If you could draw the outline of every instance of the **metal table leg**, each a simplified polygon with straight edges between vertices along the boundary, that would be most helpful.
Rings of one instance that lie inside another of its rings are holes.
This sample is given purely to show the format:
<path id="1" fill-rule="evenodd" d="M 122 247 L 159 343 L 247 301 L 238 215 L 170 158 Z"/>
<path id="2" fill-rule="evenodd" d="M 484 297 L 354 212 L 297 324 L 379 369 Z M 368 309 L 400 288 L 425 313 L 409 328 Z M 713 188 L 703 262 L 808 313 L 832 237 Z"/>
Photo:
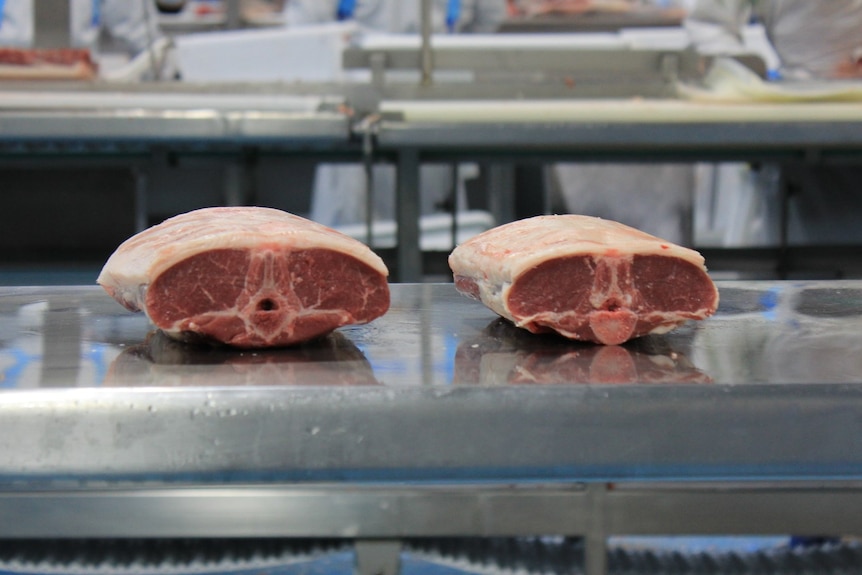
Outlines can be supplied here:
<path id="1" fill-rule="evenodd" d="M 482 167 L 487 170 L 487 191 L 490 210 L 497 224 L 502 224 L 510 222 L 516 219 L 515 208 L 515 167 L 510 164 L 486 164 Z"/>
<path id="2" fill-rule="evenodd" d="M 397 575 L 400 570 L 400 560 L 401 542 L 396 540 L 357 540 L 354 546 L 356 554 L 356 575 Z"/>
<path id="3" fill-rule="evenodd" d="M 607 550 L 606 544 L 607 538 L 605 526 L 605 506 L 607 490 L 607 486 L 601 482 L 587 485 L 587 495 L 589 516 L 588 520 L 589 528 L 585 535 L 584 571 L 586 575 L 606 575 L 608 567 Z"/>
<path id="4" fill-rule="evenodd" d="M 420 184 L 420 166 L 418 150 L 414 149 L 406 149 L 399 152 L 397 162 L 397 195 L 396 199 L 397 235 L 397 272 L 396 281 L 403 282 L 417 282 L 421 281 L 423 271 L 422 266 L 419 231 L 420 206 L 419 202 Z"/>
<path id="5" fill-rule="evenodd" d="M 138 167 L 133 169 L 133 174 L 135 185 L 135 231 L 138 232 L 142 231 L 148 227 L 149 218 L 148 201 L 149 176 L 145 169 Z"/>

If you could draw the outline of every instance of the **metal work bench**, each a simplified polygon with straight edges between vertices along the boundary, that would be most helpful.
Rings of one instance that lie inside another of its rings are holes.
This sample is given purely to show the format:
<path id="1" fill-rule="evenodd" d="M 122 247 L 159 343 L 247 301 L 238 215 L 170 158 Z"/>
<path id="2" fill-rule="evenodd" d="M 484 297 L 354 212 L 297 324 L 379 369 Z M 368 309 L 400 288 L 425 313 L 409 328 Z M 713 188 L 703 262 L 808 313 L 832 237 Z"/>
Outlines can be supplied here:
<path id="1" fill-rule="evenodd" d="M 216 200 L 232 206 L 252 202 L 255 164 L 261 158 L 340 161 L 361 158 L 360 146 L 352 139 L 350 114 L 345 110 L 343 96 L 324 93 L 309 94 L 272 85 L 201 85 L 166 83 L 122 85 L 97 82 L 80 84 L 39 84 L 9 83 L 0 87 L 0 167 L 41 169 L 48 167 L 95 169 L 108 168 L 129 169 L 134 180 L 134 225 L 139 230 L 149 226 L 148 211 L 154 192 L 151 175 L 181 162 L 208 165 L 224 174 L 213 190 Z"/>
<path id="2" fill-rule="evenodd" d="M 619 347 L 600 347 L 522 333 L 447 284 L 393 284 L 391 311 L 369 325 L 345 328 L 324 339 L 291 349 L 248 351 L 184 346 L 153 332 L 145 316 L 128 313 L 97 287 L 3 288 L 0 297 L 0 516 L 17 519 L 0 522 L 0 539 L 327 537 L 355 542 L 363 572 L 394 572 L 403 539 L 442 536 L 585 536 L 587 574 L 606 571 L 605 538 L 622 534 L 765 534 L 836 535 L 862 532 L 862 442 L 862 374 L 858 333 L 862 325 L 862 281 L 837 282 L 722 282 L 719 313 L 707 320 Z"/>
<path id="3" fill-rule="evenodd" d="M 218 152 L 233 151 L 255 145 L 290 151 L 311 151 L 343 153 L 349 148 L 350 120 L 342 108 L 343 96 L 305 95 L 292 91 L 286 92 L 272 86 L 155 84 L 122 86 L 95 83 L 74 87 L 13 84 L 5 85 L 0 106 L 0 151 L 5 155 L 74 152 L 102 153 L 145 153 L 156 147 Z"/>
<path id="4" fill-rule="evenodd" d="M 403 224 L 399 230 L 399 276 L 402 281 L 415 281 L 423 275 L 416 241 L 418 214 L 418 169 L 423 162 L 549 163 L 557 161 L 660 162 L 733 161 L 812 163 L 859 163 L 862 158 L 862 109 L 856 104 L 709 104 L 670 100 L 608 99 L 604 100 L 473 102 L 382 102 L 383 119 L 374 127 L 377 156 L 393 161 L 398 169 L 398 220 Z M 498 221 L 510 221 L 513 216 L 513 187 L 503 185 L 495 189 Z"/>

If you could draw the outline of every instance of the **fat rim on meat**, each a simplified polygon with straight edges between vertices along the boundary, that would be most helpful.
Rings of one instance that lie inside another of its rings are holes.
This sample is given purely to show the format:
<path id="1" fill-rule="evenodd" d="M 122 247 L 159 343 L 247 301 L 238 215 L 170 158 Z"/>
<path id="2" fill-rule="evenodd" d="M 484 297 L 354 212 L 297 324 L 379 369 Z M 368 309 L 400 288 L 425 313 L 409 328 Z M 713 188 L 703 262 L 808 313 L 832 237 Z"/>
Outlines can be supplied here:
<path id="1" fill-rule="evenodd" d="M 534 217 L 502 225 L 477 235 L 455 248 L 448 258 L 456 287 L 463 294 L 476 299 L 516 325 L 535 333 L 553 331 L 572 339 L 614 345 L 651 333 L 666 333 L 690 320 L 704 319 L 715 313 L 719 298 L 717 289 L 708 275 L 702 255 L 694 250 L 680 246 L 617 222 L 583 215 L 568 214 Z"/>
<path id="2" fill-rule="evenodd" d="M 109 258 L 96 281 L 115 299 L 130 311 L 144 311 L 154 324 L 172 338 L 209 340 L 247 348 L 292 345 L 320 336 L 344 325 L 366 323 L 384 314 L 389 308 L 388 271 L 382 260 L 366 245 L 323 225 L 277 209 L 256 207 L 215 207 L 196 210 L 173 217 L 124 241 Z"/>

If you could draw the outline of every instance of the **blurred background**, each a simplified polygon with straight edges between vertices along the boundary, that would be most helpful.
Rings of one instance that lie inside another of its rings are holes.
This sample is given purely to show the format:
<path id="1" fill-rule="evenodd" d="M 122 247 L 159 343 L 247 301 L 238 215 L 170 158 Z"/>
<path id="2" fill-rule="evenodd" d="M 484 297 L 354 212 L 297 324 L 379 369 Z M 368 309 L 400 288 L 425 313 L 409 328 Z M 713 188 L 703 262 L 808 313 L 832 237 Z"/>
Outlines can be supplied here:
<path id="1" fill-rule="evenodd" d="M 858 99 L 859 5 L 854 2 L 723 2 L 620 0 L 133 0 L 74 0 L 67 2 L 4 0 L 0 30 L 0 170 L 4 200 L 0 216 L 0 283 L 90 283 L 102 262 L 123 239 L 174 214 L 205 206 L 250 204 L 277 207 L 333 226 L 369 243 L 383 255 L 400 281 L 448 280 L 445 256 L 455 243 L 496 224 L 541 213 L 583 213 L 622 221 L 664 238 L 704 250 L 713 273 L 723 277 L 853 277 L 859 274 L 855 179 L 860 141 L 852 134 L 860 119 L 850 104 Z"/>

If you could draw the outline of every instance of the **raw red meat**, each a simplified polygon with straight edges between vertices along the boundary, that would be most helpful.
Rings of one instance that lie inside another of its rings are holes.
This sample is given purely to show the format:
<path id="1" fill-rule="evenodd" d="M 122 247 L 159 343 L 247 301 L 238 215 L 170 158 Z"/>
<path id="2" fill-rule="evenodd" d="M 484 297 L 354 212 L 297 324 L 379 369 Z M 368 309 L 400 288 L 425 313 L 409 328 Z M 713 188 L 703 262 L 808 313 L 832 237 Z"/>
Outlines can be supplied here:
<path id="1" fill-rule="evenodd" d="M 573 339 L 612 345 L 651 333 L 665 333 L 690 320 L 704 319 L 714 313 L 718 304 L 718 291 L 706 271 L 703 258 L 698 252 L 671 243 L 616 222 L 580 215 L 537 216 L 503 225 L 478 235 L 456 248 L 449 257 L 457 290 L 480 301 L 516 325 L 535 333 L 554 331 Z"/>
<path id="2" fill-rule="evenodd" d="M 65 48 L 49 49 L 27 49 L 7 47 L 1 47 L 0 52 L 0 78 L 5 79 L 91 79 L 95 77 L 97 72 L 97 65 L 93 60 L 88 49 Z"/>
<path id="3" fill-rule="evenodd" d="M 253 207 L 205 208 L 173 217 L 126 240 L 107 261 L 97 281 L 109 294 L 131 311 L 144 310 L 152 322 L 169 336 L 179 339 L 206 339 L 246 348 L 290 345 L 318 337 L 344 325 L 366 323 L 385 313 L 389 306 L 388 271 L 380 258 L 364 244 L 319 224 L 279 210 Z"/>

